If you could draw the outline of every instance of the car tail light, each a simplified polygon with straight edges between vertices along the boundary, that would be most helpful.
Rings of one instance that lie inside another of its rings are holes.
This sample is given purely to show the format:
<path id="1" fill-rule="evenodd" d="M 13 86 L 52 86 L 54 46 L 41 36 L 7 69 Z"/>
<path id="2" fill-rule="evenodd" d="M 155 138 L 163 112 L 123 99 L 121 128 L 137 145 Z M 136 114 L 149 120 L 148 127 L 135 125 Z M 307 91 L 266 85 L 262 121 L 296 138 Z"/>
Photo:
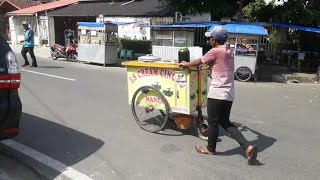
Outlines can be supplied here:
<path id="1" fill-rule="evenodd" d="M 20 132 L 19 131 L 19 129 L 17 128 L 13 128 L 9 129 L 6 129 L 2 131 L 6 134 L 12 134 Z"/>
<path id="2" fill-rule="evenodd" d="M 17 60 L 15 54 L 11 51 L 7 53 L 6 58 L 8 66 L 8 74 L 4 75 L 0 75 L 0 89 L 18 89 L 20 86 L 21 78 L 21 74 L 20 74 L 18 65 Z"/>

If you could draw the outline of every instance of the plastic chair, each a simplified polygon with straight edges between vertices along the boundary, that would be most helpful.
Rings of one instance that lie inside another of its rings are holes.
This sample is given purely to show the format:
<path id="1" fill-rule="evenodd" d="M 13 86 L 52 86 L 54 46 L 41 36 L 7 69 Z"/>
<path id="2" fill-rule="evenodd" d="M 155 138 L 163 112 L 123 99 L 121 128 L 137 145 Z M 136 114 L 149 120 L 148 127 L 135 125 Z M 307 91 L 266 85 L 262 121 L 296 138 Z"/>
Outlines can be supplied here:
<path id="1" fill-rule="evenodd" d="M 132 60 L 134 59 L 134 51 L 132 50 L 127 50 L 126 58 Z"/>
<path id="2" fill-rule="evenodd" d="M 125 49 L 121 49 L 120 54 L 120 59 L 126 59 L 127 50 Z"/>

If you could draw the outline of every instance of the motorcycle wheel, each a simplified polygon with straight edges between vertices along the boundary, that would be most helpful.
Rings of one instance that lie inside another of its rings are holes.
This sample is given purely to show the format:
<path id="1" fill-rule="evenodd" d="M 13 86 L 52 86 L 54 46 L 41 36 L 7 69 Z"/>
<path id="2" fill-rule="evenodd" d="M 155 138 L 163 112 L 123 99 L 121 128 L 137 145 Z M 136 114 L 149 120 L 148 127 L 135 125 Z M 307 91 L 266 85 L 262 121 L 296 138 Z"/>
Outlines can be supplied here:
<path id="1" fill-rule="evenodd" d="M 58 54 L 54 51 L 51 51 L 51 57 L 53 60 L 57 60 L 58 58 L 56 54 Z"/>
<path id="2" fill-rule="evenodd" d="M 75 54 L 71 53 L 72 54 L 68 55 L 67 60 L 70 61 L 76 61 L 77 59 Z"/>

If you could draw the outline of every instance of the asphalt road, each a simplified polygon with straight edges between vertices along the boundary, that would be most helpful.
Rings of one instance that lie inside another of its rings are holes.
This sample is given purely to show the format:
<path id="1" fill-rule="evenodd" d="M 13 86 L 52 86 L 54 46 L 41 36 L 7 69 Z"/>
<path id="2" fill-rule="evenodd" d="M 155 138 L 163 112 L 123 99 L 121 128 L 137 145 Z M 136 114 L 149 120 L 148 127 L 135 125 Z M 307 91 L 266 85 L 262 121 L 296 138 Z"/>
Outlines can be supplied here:
<path id="1" fill-rule="evenodd" d="M 228 137 L 224 131 L 220 131 L 222 142 L 218 143 L 217 151 L 222 153 L 218 156 L 203 155 L 196 153 L 194 146 L 207 143 L 196 137 L 194 131 L 182 133 L 173 129 L 166 129 L 163 134 L 153 134 L 141 130 L 135 122 L 128 104 L 127 90 L 126 69 L 119 67 L 106 67 L 61 61 L 54 61 L 44 58 L 38 58 L 39 68 L 23 68 L 22 75 L 22 85 L 20 93 L 23 104 L 23 114 L 21 124 L 21 134 L 14 141 L 42 154 L 46 157 L 51 157 L 44 164 L 50 165 L 59 163 L 66 166 L 58 166 L 72 169 L 73 177 L 84 175 L 85 179 L 89 177 L 96 180 L 113 179 L 147 180 L 182 179 L 188 180 L 199 179 L 282 179 L 306 179 L 315 180 L 320 176 L 320 133 L 319 129 L 320 121 L 320 85 L 305 85 L 266 83 L 236 83 L 236 99 L 234 103 L 231 118 L 248 139 L 259 146 L 258 161 L 254 166 L 247 166 L 243 151 L 236 142 Z M 62 179 L 67 179 L 62 172 L 48 170 L 46 166 L 35 161 L 30 164 L 37 164 L 37 170 L 47 175 L 51 178 Z M 21 64 L 21 56 L 17 55 Z M 45 158 L 37 158 L 41 161 Z"/>

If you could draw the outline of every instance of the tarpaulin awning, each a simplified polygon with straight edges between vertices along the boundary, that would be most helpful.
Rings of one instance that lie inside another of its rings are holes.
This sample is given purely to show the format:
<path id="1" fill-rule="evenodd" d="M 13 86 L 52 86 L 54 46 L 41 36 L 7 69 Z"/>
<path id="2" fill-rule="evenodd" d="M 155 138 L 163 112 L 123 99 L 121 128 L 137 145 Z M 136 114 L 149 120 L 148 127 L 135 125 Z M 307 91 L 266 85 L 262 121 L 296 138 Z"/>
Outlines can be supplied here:
<path id="1" fill-rule="evenodd" d="M 121 22 L 109 21 L 105 23 L 86 22 L 79 22 L 76 24 L 80 26 L 93 27 L 104 27 L 104 25 L 110 23 L 110 24 L 121 25 L 132 24 L 136 22 Z"/>
<path id="2" fill-rule="evenodd" d="M 289 24 L 282 23 L 276 22 L 271 22 L 267 23 L 273 26 L 276 26 L 281 27 L 294 29 L 302 31 L 312 32 L 316 33 L 320 33 L 320 28 L 308 27 L 301 26 Z"/>
<path id="3" fill-rule="evenodd" d="M 235 23 L 229 22 L 231 23 L 213 22 L 208 22 L 206 23 L 192 23 L 178 24 L 158 25 L 149 26 L 147 27 L 158 28 L 189 28 L 206 27 L 210 27 L 208 31 L 209 31 L 214 28 L 214 27 L 219 25 L 223 26 L 227 29 L 228 33 L 240 34 L 259 35 L 266 35 L 268 34 L 266 28 L 265 30 L 261 23 Z"/>
<path id="4" fill-rule="evenodd" d="M 189 28 L 204 27 L 209 27 L 213 25 L 213 23 L 188 23 L 184 24 L 175 24 L 159 25 L 155 25 L 149 26 L 147 27 L 158 28 Z"/>
<path id="5" fill-rule="evenodd" d="M 268 35 L 267 31 L 263 26 L 247 24 L 238 24 L 232 23 L 230 24 L 215 24 L 210 27 L 208 31 L 211 31 L 214 27 L 219 26 L 217 25 L 224 26 L 226 28 L 228 33 L 236 34 L 240 34 L 257 35 Z"/>

